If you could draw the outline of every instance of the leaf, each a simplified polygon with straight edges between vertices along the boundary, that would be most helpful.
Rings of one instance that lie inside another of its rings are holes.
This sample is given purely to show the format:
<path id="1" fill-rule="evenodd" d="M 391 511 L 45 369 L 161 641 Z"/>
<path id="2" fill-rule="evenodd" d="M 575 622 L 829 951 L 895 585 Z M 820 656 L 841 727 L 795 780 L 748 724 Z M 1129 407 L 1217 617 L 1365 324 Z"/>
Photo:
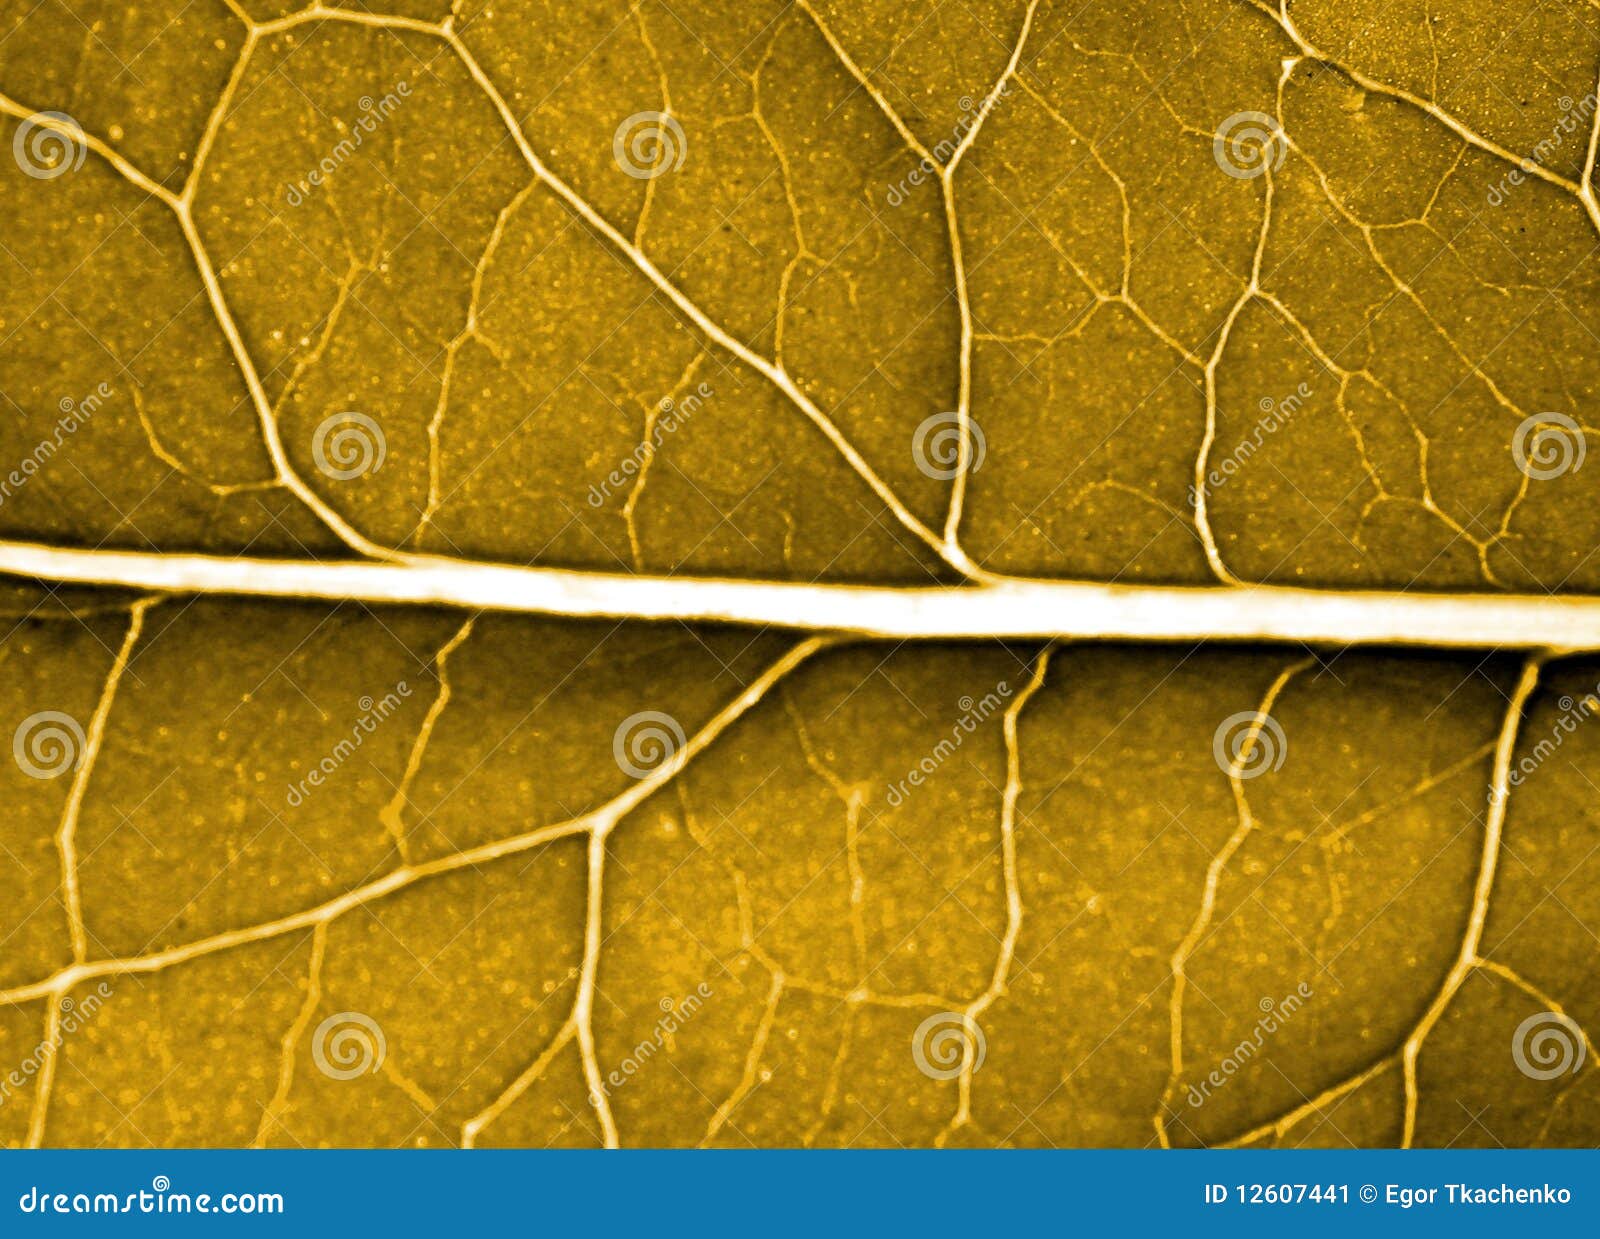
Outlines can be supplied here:
<path id="1" fill-rule="evenodd" d="M 1600 390 L 1596 84 L 1600 15 L 1576 2 L 1492 16 L 1471 5 L 970 3 L 965 5 L 400 3 L 382 12 L 235 1 L 140 9 L 50 0 L 0 18 L 1 165 L 0 530 L 5 932 L 0 1002 L 0 1132 L 9 1145 L 1583 1145 L 1595 1142 L 1593 1004 L 1600 624 L 1588 443 Z"/>

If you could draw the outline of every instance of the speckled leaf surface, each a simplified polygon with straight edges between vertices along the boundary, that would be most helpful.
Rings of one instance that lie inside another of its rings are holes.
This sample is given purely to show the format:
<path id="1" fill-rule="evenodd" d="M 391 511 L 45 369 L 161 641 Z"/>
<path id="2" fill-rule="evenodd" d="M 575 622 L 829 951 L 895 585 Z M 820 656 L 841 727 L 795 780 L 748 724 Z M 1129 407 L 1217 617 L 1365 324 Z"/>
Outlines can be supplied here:
<path id="1" fill-rule="evenodd" d="M 1595 192 L 1600 11 L 1594 4 L 943 1 L 897 4 L 410 0 L 369 7 L 4 0 L 0 18 L 0 544 L 298 564 L 499 565 L 665 581 L 968 589 L 1025 581 L 1426 593 L 1581 599 L 1600 589 L 1600 468 L 1583 466 L 1600 399 L 1600 205 Z M 93 587 L 7 575 L 0 594 L 0 1139 L 13 1146 L 789 1146 L 1594 1145 L 1600 658 L 1525 633 L 1518 650 L 1118 640 L 890 640 L 834 632 L 799 607 L 779 625 L 645 622 L 330 598 Z"/>

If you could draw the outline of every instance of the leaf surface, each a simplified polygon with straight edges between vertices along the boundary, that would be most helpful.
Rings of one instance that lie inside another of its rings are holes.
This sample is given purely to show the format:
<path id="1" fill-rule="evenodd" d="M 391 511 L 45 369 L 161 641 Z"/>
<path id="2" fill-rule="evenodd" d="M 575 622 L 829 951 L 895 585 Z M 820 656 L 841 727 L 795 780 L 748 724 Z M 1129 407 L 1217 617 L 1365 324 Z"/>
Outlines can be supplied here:
<path id="1" fill-rule="evenodd" d="M 1600 1126 L 1593 1090 L 1599 663 L 1524 621 L 1592 616 L 1600 526 L 1586 454 L 1600 392 L 1595 6 L 1320 3 L 621 4 L 404 0 L 380 9 L 48 0 L 0 12 L 0 214 L 0 556 L 74 551 L 105 572 L 9 573 L 0 592 L 1 769 L 0 1134 L 9 1145 L 1591 1145 Z M 1203 587 L 1241 612 L 1293 585 L 1351 624 L 1310 648 L 1267 622 L 1255 644 L 1144 641 L 1110 617 L 1092 641 L 1025 640 L 940 627 L 955 592 L 1025 599 L 1035 583 Z M 457 582 L 532 567 L 553 603 L 479 611 L 444 591 L 397 602 L 318 586 L 352 559 Z M 655 622 L 561 592 L 605 573 L 733 599 L 720 622 Z M 1523 599 L 1507 649 L 1455 649 L 1452 618 L 1508 593 Z M 1358 626 L 1390 606 L 1374 590 L 1439 595 L 1427 633 Z M 307 586 L 284 593 L 206 572 L 242 557 L 291 565 Z M 808 608 L 877 586 L 846 634 Z M 183 559 L 201 583 L 172 593 L 131 571 Z M 760 582 L 792 586 L 793 613 L 740 613 Z"/>

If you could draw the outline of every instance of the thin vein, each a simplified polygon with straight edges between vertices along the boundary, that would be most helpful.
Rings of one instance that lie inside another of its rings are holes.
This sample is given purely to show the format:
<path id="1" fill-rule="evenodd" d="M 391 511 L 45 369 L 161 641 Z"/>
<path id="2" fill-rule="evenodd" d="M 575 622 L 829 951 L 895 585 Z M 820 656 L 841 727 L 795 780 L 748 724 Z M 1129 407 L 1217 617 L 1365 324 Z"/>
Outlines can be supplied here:
<path id="1" fill-rule="evenodd" d="M 1278 1116 L 1226 1142 L 1220 1147 L 1244 1147 L 1268 1138 L 1280 1138 L 1299 1123 L 1397 1066 L 1402 1069 L 1404 1098 L 1402 1148 L 1413 1145 L 1420 1099 L 1417 1078 L 1417 1061 L 1426 1038 L 1453 1001 L 1467 977 L 1478 968 L 1512 980 L 1512 971 L 1481 956 L 1481 944 L 1501 851 L 1511 783 L 1511 772 L 1521 724 L 1548 652 L 1533 655 L 1526 660 L 1506 710 L 1495 746 L 1484 836 L 1468 919 L 1455 959 L 1430 1004 L 1399 1048 Z M 1551 1000 L 1552 1010 L 1562 1010 Z"/>
<path id="2" fill-rule="evenodd" d="M 302 477 L 291 462 L 283 444 L 277 420 L 255 364 L 232 313 L 209 254 L 195 224 L 192 207 L 193 181 L 181 197 L 164 188 L 103 141 L 75 125 L 29 108 L 10 97 L 0 93 L 0 112 L 37 124 L 87 148 L 106 161 L 126 180 L 168 206 L 177 219 L 206 293 L 214 317 L 230 349 L 257 414 L 264 443 L 277 480 L 320 519 L 340 540 L 359 554 L 376 559 L 397 559 L 399 554 L 368 539 L 332 508 Z"/>
<path id="3" fill-rule="evenodd" d="M 1430 1005 L 1402 1047 L 1401 1057 L 1405 1092 L 1405 1117 L 1401 1147 L 1411 1147 L 1415 1131 L 1418 1107 L 1417 1061 L 1426 1039 L 1480 959 L 1480 948 L 1496 877 L 1511 789 L 1510 777 L 1520 725 L 1528 702 L 1537 686 L 1543 659 L 1536 655 L 1526 661 L 1506 711 L 1495 754 L 1492 781 L 1479 867 L 1468 919 L 1456 959 Z"/>
<path id="4" fill-rule="evenodd" d="M 133 603 L 129 613 L 129 624 L 105 681 L 85 735 L 84 747 L 76 767 L 56 839 L 61 868 L 61 883 L 74 961 L 80 963 L 87 959 L 88 943 L 79 881 L 76 835 L 82 808 L 94 767 L 97 761 L 117 691 L 142 633 L 147 610 L 155 603 L 152 598 Z"/>
<path id="5" fill-rule="evenodd" d="M 1018 726 L 1023 711 L 1045 684 L 1053 649 L 1047 646 L 1037 657 L 1028 682 L 1003 713 L 1002 731 L 1006 755 L 1006 779 L 1002 795 L 1000 830 L 1002 859 L 1002 875 L 1006 907 L 1006 922 L 989 983 L 985 991 L 964 1007 L 965 1026 L 970 1036 L 980 1017 L 1005 994 L 1025 916 L 1016 840 L 1017 808 L 1023 784 Z M 974 1053 L 964 1054 L 958 1081 L 957 1112 L 937 1141 L 942 1145 L 953 1131 L 970 1124 L 974 1073 L 977 1066 Z"/>
<path id="6" fill-rule="evenodd" d="M 308 909 L 248 927 L 228 930 L 182 945 L 131 957 L 101 959 L 70 965 L 43 979 L 0 991 L 0 1004 L 15 1005 L 61 995 L 83 981 L 106 976 L 152 973 L 222 951 L 315 927 L 429 879 L 540 848 L 564 839 L 613 829 L 622 818 L 671 780 L 766 695 L 772 686 L 816 653 L 835 644 L 824 637 L 802 641 L 768 667 L 669 758 L 623 792 L 596 809 L 582 815 L 422 863 L 401 866 L 376 879 Z"/>

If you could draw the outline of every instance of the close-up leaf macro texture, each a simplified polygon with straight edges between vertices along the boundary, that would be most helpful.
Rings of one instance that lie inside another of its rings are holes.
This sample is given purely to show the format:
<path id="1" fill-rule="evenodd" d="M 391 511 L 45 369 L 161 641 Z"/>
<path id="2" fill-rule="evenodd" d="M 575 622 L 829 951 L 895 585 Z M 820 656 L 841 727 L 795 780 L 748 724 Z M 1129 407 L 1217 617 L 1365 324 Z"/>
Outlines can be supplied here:
<path id="1" fill-rule="evenodd" d="M 0 0 L 0 1140 L 8 1146 L 1593 1147 L 1600 1139 L 1593 1030 L 1600 1021 L 1600 479 L 1586 436 L 1600 432 L 1600 4 L 1592 0 L 357 0 Z"/>

